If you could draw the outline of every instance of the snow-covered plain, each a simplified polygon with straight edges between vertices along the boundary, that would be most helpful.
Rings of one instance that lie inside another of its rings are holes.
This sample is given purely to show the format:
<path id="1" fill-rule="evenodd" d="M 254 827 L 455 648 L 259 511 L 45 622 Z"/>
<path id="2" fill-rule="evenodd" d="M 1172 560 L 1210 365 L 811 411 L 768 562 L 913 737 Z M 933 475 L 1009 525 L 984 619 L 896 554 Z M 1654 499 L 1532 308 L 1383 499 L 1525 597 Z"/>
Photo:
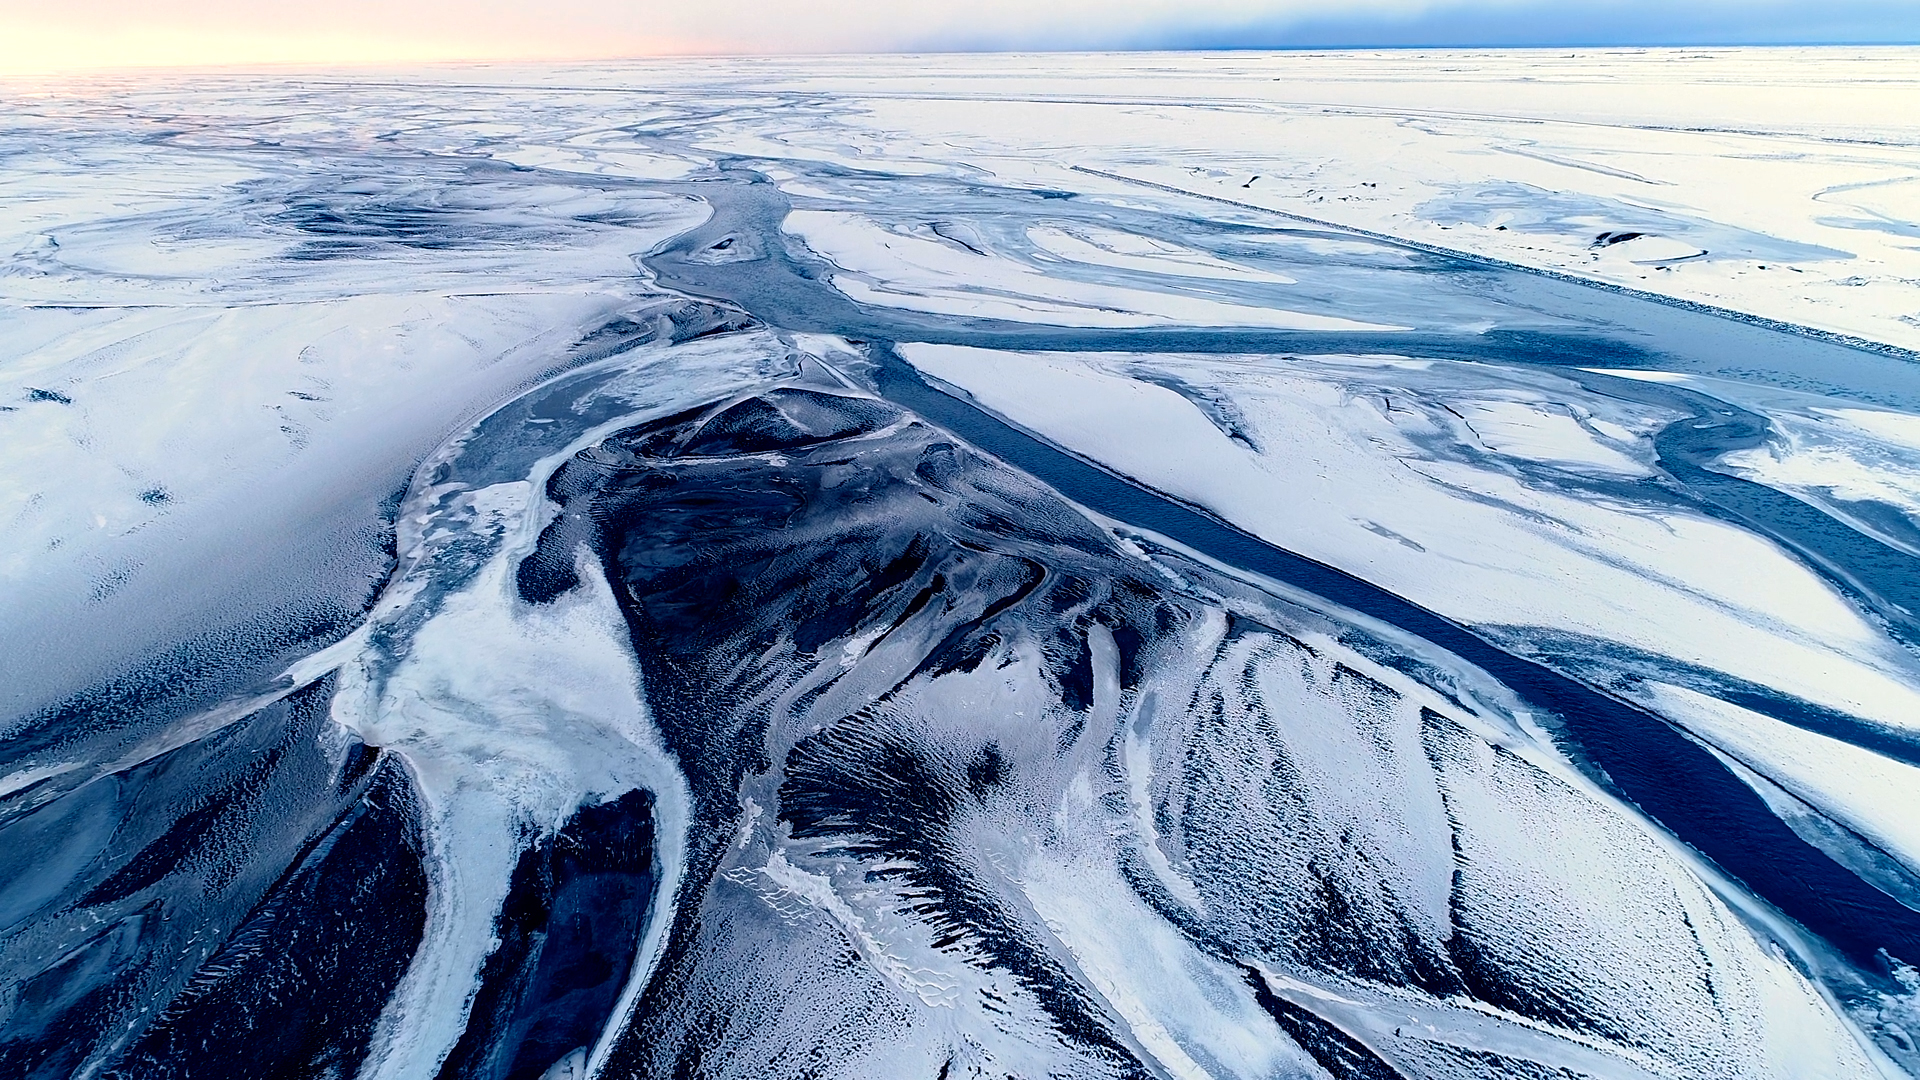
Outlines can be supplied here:
<path id="1" fill-rule="evenodd" d="M 358 1076 L 1854 1077 L 1920 1075 L 1920 229 L 1920 50 L 1800 50 L 914 57 L 130 76 L 0 84 L 0 757 L 0 1072 L 25 1076 L 217 1074 L 243 1047 L 267 1074 Z"/>
<path id="2" fill-rule="evenodd" d="M 1920 347 L 1920 190 L 1920 54 L 1910 48 L 1857 49 L 1526 51 L 1499 54 L 1422 52 L 1060 58 L 1042 56 L 956 58 L 927 70 L 920 57 L 803 65 L 757 63 L 751 77 L 758 88 L 828 91 L 859 109 L 836 130 L 769 124 L 754 130 L 756 154 L 781 145 L 786 153 L 851 165 L 880 158 L 918 163 L 954 161 L 1032 186 L 1126 194 L 1134 179 L 1441 247 L 1911 348 Z M 1090 168 L 1117 177 L 1109 189 L 1073 173 Z"/>

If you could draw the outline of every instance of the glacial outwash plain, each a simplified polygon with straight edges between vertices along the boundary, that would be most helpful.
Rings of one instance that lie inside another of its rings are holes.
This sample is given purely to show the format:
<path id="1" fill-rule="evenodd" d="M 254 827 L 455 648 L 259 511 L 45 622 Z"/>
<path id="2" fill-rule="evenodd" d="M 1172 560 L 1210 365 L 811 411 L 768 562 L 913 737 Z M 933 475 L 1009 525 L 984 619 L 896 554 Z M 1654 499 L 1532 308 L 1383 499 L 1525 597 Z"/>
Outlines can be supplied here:
<path id="1" fill-rule="evenodd" d="M 1920 48 L 853 57 L 60 76 L 0 81 L 0 1078 L 619 1080 L 1902 1078 L 1920 1065 Z"/>

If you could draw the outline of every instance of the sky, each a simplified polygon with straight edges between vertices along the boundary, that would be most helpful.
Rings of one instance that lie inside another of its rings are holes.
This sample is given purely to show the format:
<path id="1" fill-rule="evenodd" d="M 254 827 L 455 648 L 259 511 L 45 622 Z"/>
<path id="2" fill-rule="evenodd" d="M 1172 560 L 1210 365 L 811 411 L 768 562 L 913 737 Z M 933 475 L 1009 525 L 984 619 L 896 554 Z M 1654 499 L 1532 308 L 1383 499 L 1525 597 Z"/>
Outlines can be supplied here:
<path id="1" fill-rule="evenodd" d="M 760 54 L 1018 49 L 1022 50 L 1663 44 L 1920 43 L 1920 0 L 326 0 L 0 0 L 0 74 L 138 65 L 321 64 L 464 59 L 578 59 L 685 54 Z"/>

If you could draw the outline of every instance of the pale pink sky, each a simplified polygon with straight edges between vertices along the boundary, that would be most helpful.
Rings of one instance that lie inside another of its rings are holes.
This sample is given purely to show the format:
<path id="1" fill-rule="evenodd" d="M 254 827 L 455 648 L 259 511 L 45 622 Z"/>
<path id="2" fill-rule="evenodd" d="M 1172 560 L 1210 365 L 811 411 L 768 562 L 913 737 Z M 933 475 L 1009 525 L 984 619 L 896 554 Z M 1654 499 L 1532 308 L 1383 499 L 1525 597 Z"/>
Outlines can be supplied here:
<path id="1" fill-rule="evenodd" d="M 571 0 L 332 0 L 324 5 L 238 0 L 68 0 L 0 0 L 0 65 L 60 67 L 95 64 L 347 61 L 524 57 L 577 58 L 665 53 L 876 51 L 994 28 L 1010 39 L 1046 37 L 1092 22 L 1140 27 L 1194 17 L 1237 18 L 1327 6 L 1310 0 L 970 0 L 964 3 L 905 0 Z M 1421 0 L 1358 0 L 1356 7 L 1390 10 L 1417 8 Z"/>
<path id="2" fill-rule="evenodd" d="M 1308 40 L 1395 44 L 1431 41 L 1498 44 L 1670 40 L 1679 41 L 1909 40 L 1920 34 L 1920 4 L 1909 0 L 838 0 L 328 0 L 327 4 L 234 0 L 0 0 L 0 74 L 133 65 L 209 65 L 257 63 L 345 63 L 435 59 L 582 58 L 684 53 L 788 53 L 945 48 L 1076 48 L 1290 44 L 1302 32 Z"/>

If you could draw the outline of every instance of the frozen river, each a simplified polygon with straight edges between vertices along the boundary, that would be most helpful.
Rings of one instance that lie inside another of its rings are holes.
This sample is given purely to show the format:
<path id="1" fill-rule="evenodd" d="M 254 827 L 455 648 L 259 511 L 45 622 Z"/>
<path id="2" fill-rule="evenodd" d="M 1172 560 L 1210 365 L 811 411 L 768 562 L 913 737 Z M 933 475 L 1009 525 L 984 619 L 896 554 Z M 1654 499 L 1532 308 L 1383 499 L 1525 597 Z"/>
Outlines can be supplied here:
<path id="1" fill-rule="evenodd" d="M 14 252 L 0 277 L 0 696 L 0 1063 L 19 1076 L 214 1076 L 247 1054 L 263 1076 L 742 1076 L 1509 1077 L 1906 1076 L 1920 1062 L 1920 356 L 1920 266 L 1900 239 L 1920 169 L 1907 51 L 1730 52 L 879 59 L 132 78 L 4 88 L 0 228 Z"/>

